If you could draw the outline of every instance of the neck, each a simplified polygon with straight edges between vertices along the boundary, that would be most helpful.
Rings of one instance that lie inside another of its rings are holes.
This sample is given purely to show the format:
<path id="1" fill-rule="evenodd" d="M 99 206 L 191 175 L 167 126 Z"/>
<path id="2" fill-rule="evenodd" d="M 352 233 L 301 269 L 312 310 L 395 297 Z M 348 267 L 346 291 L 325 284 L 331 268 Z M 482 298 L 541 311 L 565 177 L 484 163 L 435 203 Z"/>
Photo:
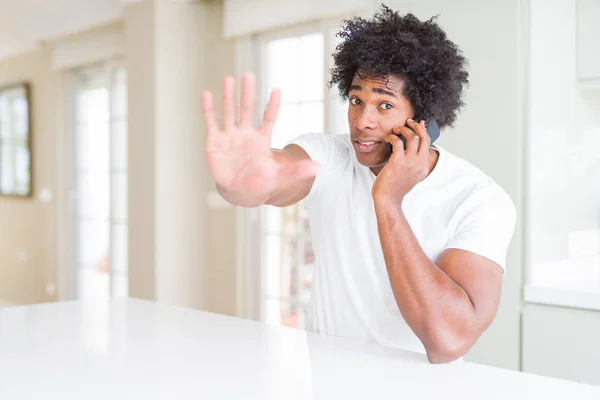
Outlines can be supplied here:
<path id="1" fill-rule="evenodd" d="M 436 165 L 439 158 L 439 153 L 438 151 L 431 148 L 429 150 L 429 168 L 427 176 L 432 172 Z M 381 165 L 383 166 L 373 167 L 372 166 L 371 171 L 377 176 L 380 172 L 385 166 L 386 165 Z"/>

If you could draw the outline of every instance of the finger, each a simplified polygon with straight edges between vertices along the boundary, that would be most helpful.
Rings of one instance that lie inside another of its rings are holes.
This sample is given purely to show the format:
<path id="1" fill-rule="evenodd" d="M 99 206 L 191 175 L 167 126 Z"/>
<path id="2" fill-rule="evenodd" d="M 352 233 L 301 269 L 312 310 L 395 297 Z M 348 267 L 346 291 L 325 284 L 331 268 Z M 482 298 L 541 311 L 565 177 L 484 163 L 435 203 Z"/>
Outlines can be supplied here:
<path id="1" fill-rule="evenodd" d="M 259 131 L 265 135 L 270 136 L 275 122 L 277 117 L 278 112 L 280 105 L 280 92 L 278 89 L 274 89 L 271 93 L 270 99 L 263 116 L 263 119 L 259 127 Z"/>
<path id="2" fill-rule="evenodd" d="M 203 112 L 206 134 L 209 135 L 217 133 L 219 130 L 218 122 L 214 108 L 213 97 L 211 92 L 205 91 L 202 96 L 202 112 Z"/>
<path id="3" fill-rule="evenodd" d="M 222 103 L 223 125 L 224 130 L 231 130 L 234 128 L 236 120 L 235 90 L 235 81 L 233 77 L 228 76 L 223 79 L 222 90 Z"/>
<path id="4" fill-rule="evenodd" d="M 308 159 L 290 163 L 285 165 L 280 168 L 279 175 L 280 179 L 285 180 L 295 180 L 311 178 L 315 176 L 318 172 L 321 165 L 312 160 Z"/>
<path id="5" fill-rule="evenodd" d="M 254 75 L 250 73 L 246 73 L 242 78 L 241 105 L 240 126 L 252 126 L 254 121 L 254 114 L 256 98 L 256 84 Z"/>
<path id="6" fill-rule="evenodd" d="M 400 126 L 399 129 L 400 134 L 406 138 L 406 142 L 405 144 L 406 150 L 405 152 L 407 155 L 416 156 L 418 146 L 416 147 L 414 146 L 415 142 L 414 141 L 416 137 L 418 140 L 418 137 L 412 129 L 407 126 Z"/>
<path id="7" fill-rule="evenodd" d="M 409 128 L 405 126 L 401 126 L 394 129 L 394 131 L 400 132 L 398 133 L 405 138 L 405 146 L 404 157 L 408 165 L 413 165 L 417 155 L 416 152 L 418 147 L 418 143 L 414 142 L 417 137 L 413 131 Z"/>
<path id="8" fill-rule="evenodd" d="M 425 121 L 421 121 L 421 123 L 418 123 L 410 118 L 407 123 L 413 130 L 419 138 L 418 154 L 423 155 L 428 154 L 430 145 L 431 143 L 431 139 L 428 134 L 424 125 Z"/>
<path id="9" fill-rule="evenodd" d="M 407 138 L 407 148 L 406 152 L 407 158 L 413 159 L 413 160 L 417 157 L 420 140 L 418 135 L 416 135 L 413 131 L 412 136 L 408 137 Z M 404 129 L 408 130 L 410 129 L 406 128 Z M 405 134 L 408 136 L 408 133 Z"/>
<path id="10" fill-rule="evenodd" d="M 414 131 L 408 127 L 406 126 L 401 126 L 393 129 L 401 135 L 406 138 L 407 143 L 411 141 L 416 135 Z"/>
<path id="11" fill-rule="evenodd" d="M 404 157 L 404 151 L 405 149 L 403 140 L 395 134 L 390 134 L 384 138 L 384 141 L 391 144 L 393 149 L 392 157 L 397 154 L 401 157 Z"/>

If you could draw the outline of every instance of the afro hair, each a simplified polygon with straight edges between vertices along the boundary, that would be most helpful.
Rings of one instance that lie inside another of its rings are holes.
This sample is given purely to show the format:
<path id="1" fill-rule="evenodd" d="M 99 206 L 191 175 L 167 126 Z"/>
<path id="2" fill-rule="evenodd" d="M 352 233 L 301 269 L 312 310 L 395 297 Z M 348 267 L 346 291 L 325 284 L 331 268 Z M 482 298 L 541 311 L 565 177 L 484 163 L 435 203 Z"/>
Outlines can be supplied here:
<path id="1" fill-rule="evenodd" d="M 402 16 L 383 4 L 382 9 L 370 21 L 359 17 L 343 21 L 342 28 L 337 34 L 342 40 L 333 54 L 334 62 L 328 87 L 337 85 L 342 98 L 347 99 L 352 81 L 357 72 L 361 78 L 369 76 L 384 78 L 394 75 L 402 79 L 404 83 L 404 95 L 412 104 L 416 120 L 436 118 L 440 127 L 452 126 L 464 103 L 462 99 L 463 89 L 468 83 L 467 61 L 454 43 L 447 39 L 446 34 L 435 21 L 436 16 L 426 21 L 421 21 L 411 13 Z"/>

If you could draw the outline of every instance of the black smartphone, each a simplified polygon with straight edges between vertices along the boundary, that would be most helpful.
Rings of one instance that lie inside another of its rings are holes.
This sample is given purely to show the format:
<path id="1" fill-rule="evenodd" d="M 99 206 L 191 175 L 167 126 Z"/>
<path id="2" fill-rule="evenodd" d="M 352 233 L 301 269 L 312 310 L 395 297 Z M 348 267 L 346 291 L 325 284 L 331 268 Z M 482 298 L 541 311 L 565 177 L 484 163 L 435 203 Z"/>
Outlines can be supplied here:
<path id="1" fill-rule="evenodd" d="M 426 120 L 425 124 L 426 130 L 431 139 L 432 144 L 439 138 L 440 134 L 440 129 L 435 119 L 431 118 L 431 119 Z M 397 136 L 402 140 L 405 149 L 406 147 L 406 138 L 403 136 L 398 134 Z M 387 145 L 390 154 L 392 153 L 393 149 L 392 145 L 389 142 Z"/>

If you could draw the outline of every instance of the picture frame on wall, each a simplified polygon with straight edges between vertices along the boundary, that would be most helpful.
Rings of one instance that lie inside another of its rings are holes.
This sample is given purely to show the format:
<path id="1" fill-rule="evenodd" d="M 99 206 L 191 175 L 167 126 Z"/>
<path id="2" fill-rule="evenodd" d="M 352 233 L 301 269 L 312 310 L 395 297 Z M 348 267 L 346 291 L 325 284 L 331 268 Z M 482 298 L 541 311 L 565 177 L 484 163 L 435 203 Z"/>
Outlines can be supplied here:
<path id="1" fill-rule="evenodd" d="M 27 198 L 32 196 L 33 190 L 32 157 L 31 100 L 31 90 L 29 82 L 23 82 L 0 87 L 0 196 L 5 197 Z"/>

